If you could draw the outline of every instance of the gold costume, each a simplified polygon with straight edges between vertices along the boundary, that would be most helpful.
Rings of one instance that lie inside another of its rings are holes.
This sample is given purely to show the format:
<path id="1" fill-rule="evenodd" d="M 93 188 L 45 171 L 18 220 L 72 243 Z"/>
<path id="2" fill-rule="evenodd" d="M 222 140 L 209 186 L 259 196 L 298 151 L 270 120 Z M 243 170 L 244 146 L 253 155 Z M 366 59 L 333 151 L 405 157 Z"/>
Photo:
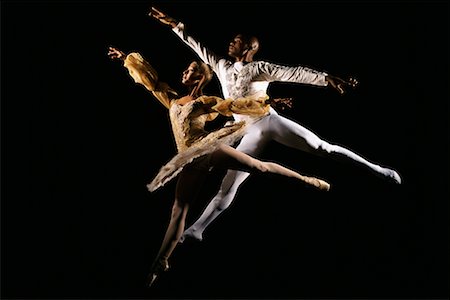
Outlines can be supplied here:
<path id="1" fill-rule="evenodd" d="M 205 123 L 217 117 L 218 112 L 226 117 L 235 114 L 242 114 L 254 116 L 262 116 L 268 113 L 269 105 L 265 102 L 269 96 L 255 98 L 243 98 L 235 100 L 229 99 L 225 100 L 215 96 L 201 96 L 183 105 L 177 103 L 179 96 L 167 83 L 160 82 L 156 70 L 138 53 L 130 53 L 124 61 L 124 65 L 135 82 L 142 85 L 154 95 L 157 100 L 169 109 L 170 121 L 178 152 L 167 164 L 163 166 L 148 187 L 151 192 L 164 185 L 179 174 L 184 167 L 195 159 L 213 152 L 222 143 L 233 145 L 244 135 L 246 123 L 242 121 L 229 126 L 212 131 L 205 130 Z M 209 168 L 208 159 L 202 159 L 201 163 L 203 168 Z"/>

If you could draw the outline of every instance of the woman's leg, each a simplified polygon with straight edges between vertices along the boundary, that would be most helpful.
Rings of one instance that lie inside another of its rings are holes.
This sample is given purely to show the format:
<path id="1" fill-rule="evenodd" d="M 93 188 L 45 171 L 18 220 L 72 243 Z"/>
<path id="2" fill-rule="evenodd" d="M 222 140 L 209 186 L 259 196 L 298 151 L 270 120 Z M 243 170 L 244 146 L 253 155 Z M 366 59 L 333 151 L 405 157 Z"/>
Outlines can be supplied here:
<path id="1" fill-rule="evenodd" d="M 206 175 L 204 170 L 197 170 L 189 166 L 179 174 L 177 182 L 175 194 L 175 200 L 172 209 L 171 218 L 159 251 L 152 265 L 148 281 L 150 287 L 162 272 L 167 271 L 169 267 L 168 260 L 179 241 L 184 231 L 186 218 L 190 205 L 196 198 L 204 181 Z"/>
<path id="2" fill-rule="evenodd" d="M 288 177 L 295 178 L 312 185 L 320 189 L 329 190 L 329 184 L 322 180 L 312 177 L 302 175 L 297 172 L 275 163 L 271 162 L 262 161 L 235 149 L 223 143 L 211 156 L 210 164 L 216 167 L 227 169 L 231 169 L 253 173 L 270 173 Z"/>

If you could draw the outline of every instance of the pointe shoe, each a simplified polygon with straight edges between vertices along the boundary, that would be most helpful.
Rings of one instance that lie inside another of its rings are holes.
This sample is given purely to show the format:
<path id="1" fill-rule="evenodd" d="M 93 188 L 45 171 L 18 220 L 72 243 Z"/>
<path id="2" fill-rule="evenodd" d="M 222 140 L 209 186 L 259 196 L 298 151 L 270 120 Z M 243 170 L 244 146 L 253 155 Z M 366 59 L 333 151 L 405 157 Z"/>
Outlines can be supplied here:
<path id="1" fill-rule="evenodd" d="M 302 180 L 307 183 L 316 187 L 321 190 L 329 191 L 330 187 L 330 184 L 327 182 L 323 180 L 313 177 L 306 176 L 302 176 Z"/>
<path id="2" fill-rule="evenodd" d="M 158 259 L 153 265 L 151 269 L 151 271 L 147 278 L 147 286 L 150 287 L 154 284 L 157 279 L 163 272 L 167 272 L 169 269 L 169 265 L 167 260 L 163 259 Z"/>
<path id="3" fill-rule="evenodd" d="M 329 191 L 330 189 L 330 185 L 329 183 L 325 181 L 320 179 L 316 179 L 318 182 L 318 188 L 322 190 Z"/>

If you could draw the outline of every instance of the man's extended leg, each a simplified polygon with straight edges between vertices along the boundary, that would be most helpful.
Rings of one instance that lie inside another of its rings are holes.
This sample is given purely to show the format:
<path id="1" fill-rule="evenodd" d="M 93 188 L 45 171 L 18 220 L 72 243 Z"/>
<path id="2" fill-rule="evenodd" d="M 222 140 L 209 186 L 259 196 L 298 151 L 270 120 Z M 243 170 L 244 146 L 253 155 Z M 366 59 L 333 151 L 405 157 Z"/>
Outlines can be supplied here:
<path id="1" fill-rule="evenodd" d="M 328 143 L 328 142 L 318 137 L 315 133 L 295 122 L 275 113 L 269 116 L 270 124 L 269 122 L 270 133 L 268 133 L 272 139 L 284 145 L 310 153 L 317 155 L 326 157 L 327 156 L 338 161 L 354 164 L 367 169 L 376 175 L 394 183 L 401 184 L 401 179 L 399 175 L 395 170 L 381 166 L 368 160 L 360 155 L 349 149 L 344 147 Z"/>
<path id="2" fill-rule="evenodd" d="M 197 221 L 185 230 L 179 242 L 183 242 L 185 238 L 192 238 L 201 241 L 203 238 L 203 232 L 209 224 L 219 216 L 223 211 L 229 207 L 235 197 L 240 186 L 250 174 L 246 172 L 232 170 L 228 170 L 223 180 L 219 191 L 211 201 Z"/>

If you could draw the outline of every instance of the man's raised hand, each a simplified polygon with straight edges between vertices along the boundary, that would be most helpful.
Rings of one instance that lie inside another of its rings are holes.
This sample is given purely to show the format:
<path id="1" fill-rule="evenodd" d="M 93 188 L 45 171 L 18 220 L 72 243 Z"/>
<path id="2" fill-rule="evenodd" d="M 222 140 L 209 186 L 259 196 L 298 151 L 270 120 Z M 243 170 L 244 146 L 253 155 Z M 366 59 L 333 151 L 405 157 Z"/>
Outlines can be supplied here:
<path id="1" fill-rule="evenodd" d="M 154 7 L 151 7 L 151 10 L 148 15 L 154 18 L 164 24 L 167 25 L 171 26 L 173 28 L 177 26 L 178 22 L 178 21 L 171 17 L 160 11 Z"/>
<path id="2" fill-rule="evenodd" d="M 353 78 L 349 78 L 348 80 L 345 80 L 335 76 L 327 75 L 326 80 L 332 87 L 338 91 L 341 95 L 345 93 L 345 92 L 344 88 L 347 87 L 356 88 L 357 84 L 358 86 L 358 82 L 357 80 Z"/>

